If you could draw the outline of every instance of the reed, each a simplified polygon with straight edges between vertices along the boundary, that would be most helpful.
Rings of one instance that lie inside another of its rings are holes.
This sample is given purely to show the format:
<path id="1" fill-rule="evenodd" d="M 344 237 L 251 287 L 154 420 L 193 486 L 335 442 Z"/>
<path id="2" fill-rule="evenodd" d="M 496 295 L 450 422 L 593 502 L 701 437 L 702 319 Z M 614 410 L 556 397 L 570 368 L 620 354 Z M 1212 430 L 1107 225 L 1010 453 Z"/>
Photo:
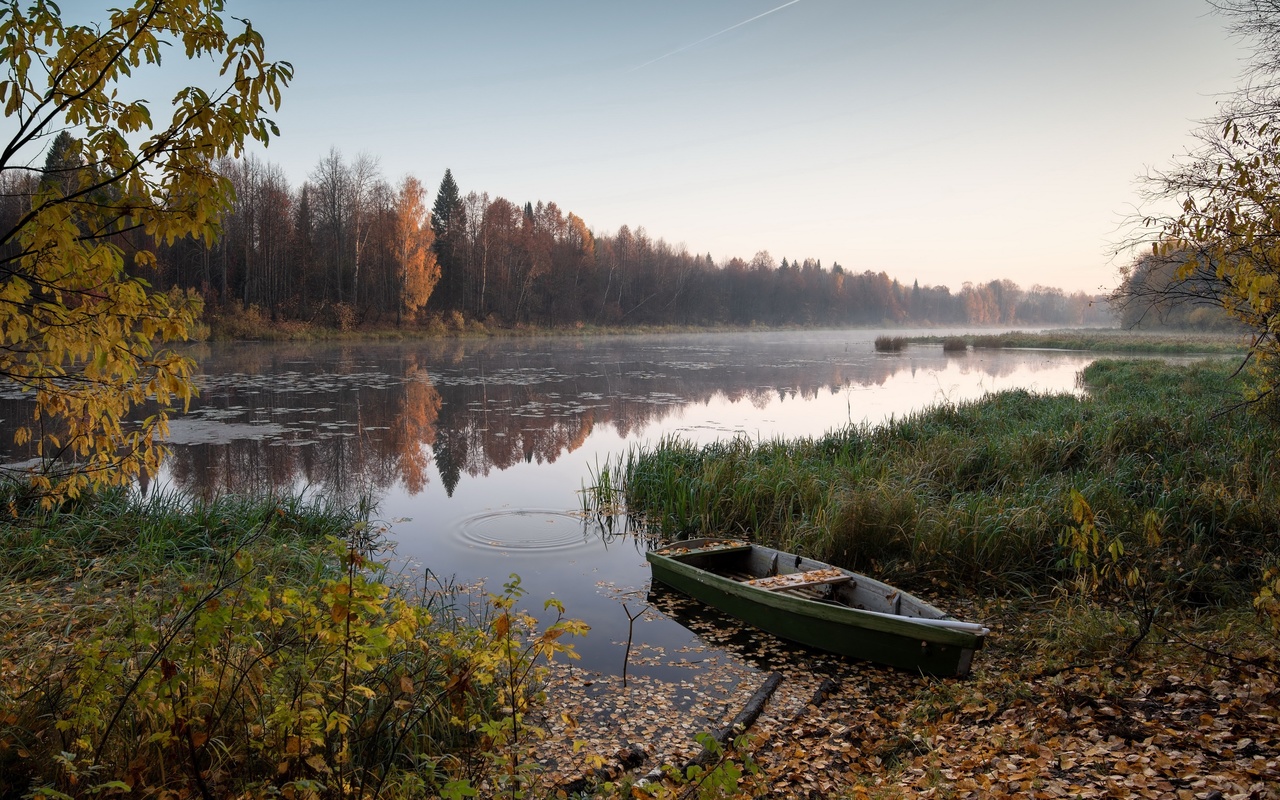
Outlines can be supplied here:
<path id="1" fill-rule="evenodd" d="M 908 341 L 907 337 L 882 335 L 875 338 L 874 347 L 877 352 L 899 352 L 903 350 L 907 347 Z"/>
<path id="2" fill-rule="evenodd" d="M 962 353 L 967 352 L 968 344 L 964 337 L 956 336 L 943 337 L 942 344 L 943 353 Z"/>
<path id="3" fill-rule="evenodd" d="M 810 439 L 756 442 L 743 439 L 700 446 L 670 438 L 647 450 L 633 450 L 613 470 L 610 485 L 624 491 L 628 512 L 668 539 L 707 534 L 745 537 L 919 588 L 944 586 L 960 592 L 1041 593 L 1075 575 L 1063 539 L 1073 490 L 1088 500 L 1106 536 L 1115 538 L 1174 602 L 1198 604 L 1236 603 L 1250 594 L 1261 564 L 1275 557 L 1274 520 L 1280 517 L 1280 487 L 1272 455 L 1280 445 L 1280 430 L 1261 413 L 1220 413 L 1234 382 L 1230 365 L 1206 362 L 1182 368 L 1154 362 L 1099 361 L 1084 371 L 1085 398 L 1011 390 L 968 403 L 946 404 L 875 427 L 849 427 Z"/>
<path id="4" fill-rule="evenodd" d="M 1000 335 L 975 335 L 970 337 L 966 337 L 974 348 L 998 349 L 1006 346 L 1008 341 L 1008 334 L 1002 334 Z"/>

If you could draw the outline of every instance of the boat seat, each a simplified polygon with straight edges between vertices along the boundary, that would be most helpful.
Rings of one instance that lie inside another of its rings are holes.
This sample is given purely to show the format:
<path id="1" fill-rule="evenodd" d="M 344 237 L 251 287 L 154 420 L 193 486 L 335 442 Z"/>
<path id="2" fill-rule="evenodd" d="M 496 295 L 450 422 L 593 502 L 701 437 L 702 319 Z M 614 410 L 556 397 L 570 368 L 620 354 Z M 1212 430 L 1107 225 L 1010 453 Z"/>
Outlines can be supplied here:
<path id="1" fill-rule="evenodd" d="M 831 584 L 839 584 L 853 581 L 852 577 L 832 568 L 827 568 L 752 579 L 744 582 L 748 585 L 769 591 L 779 591 L 804 587 Z"/>
<path id="2" fill-rule="evenodd" d="M 717 556 L 749 551 L 753 548 L 750 544 L 731 541 L 727 542 L 713 542 L 701 547 L 689 547 L 676 543 L 663 548 L 657 551 L 660 555 L 665 555 L 677 559 L 693 555 L 706 555 Z"/>

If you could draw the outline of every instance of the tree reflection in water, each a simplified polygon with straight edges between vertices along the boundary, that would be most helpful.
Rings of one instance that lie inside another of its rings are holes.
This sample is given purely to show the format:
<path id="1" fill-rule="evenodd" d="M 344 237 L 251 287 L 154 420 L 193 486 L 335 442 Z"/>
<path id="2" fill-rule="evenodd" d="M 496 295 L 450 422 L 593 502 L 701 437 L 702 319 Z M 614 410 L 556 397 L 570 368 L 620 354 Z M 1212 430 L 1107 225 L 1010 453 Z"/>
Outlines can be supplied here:
<path id="1" fill-rule="evenodd" d="M 643 555 L 647 542 L 602 521 L 572 517 L 591 471 L 634 445 L 674 433 L 698 442 L 740 434 L 753 437 L 817 435 L 847 423 L 875 422 L 940 401 L 961 401 L 994 388 L 1033 387 L 1043 390 L 1074 390 L 1076 372 L 1093 357 L 1070 353 L 975 351 L 960 357 L 944 355 L 940 345 L 909 347 L 903 354 L 876 354 L 872 345 L 878 330 L 787 333 L 431 341 L 390 344 L 233 344 L 196 347 L 201 394 L 187 415 L 172 420 L 172 455 L 158 480 L 197 496 L 305 490 L 342 503 L 368 497 L 391 526 L 399 567 L 497 586 L 518 572 L 534 609 L 553 595 L 594 631 L 577 644 L 583 670 L 618 673 L 622 668 L 628 620 L 622 604 L 644 605 L 649 574 Z M 636 645 L 650 656 L 633 655 L 631 675 L 668 673 L 687 647 L 702 647 L 688 629 L 662 614 L 647 614 L 636 626 Z M 0 386 L 0 419 L 8 431 L 30 415 L 30 400 Z M 32 454 L 13 450 L 6 436 L 0 443 L 0 463 L 21 461 Z"/>
<path id="2" fill-rule="evenodd" d="M 201 394 L 187 415 L 174 418 L 168 476 L 175 486 L 198 496 L 306 488 L 339 499 L 380 497 L 393 487 L 415 496 L 437 479 L 451 497 L 460 482 L 523 464 L 550 464 L 582 447 L 594 432 L 605 426 L 623 440 L 633 440 L 683 416 L 684 409 L 718 402 L 757 412 L 789 400 L 801 405 L 825 395 L 882 386 L 902 372 L 977 376 L 978 382 L 1021 374 L 1066 360 L 1073 371 L 1090 359 L 1069 354 L 1027 356 L 996 352 L 959 359 L 944 357 L 939 347 L 918 346 L 888 357 L 873 352 L 874 331 L 816 333 L 428 341 L 398 344 L 240 344 L 198 346 Z M 9 392 L 0 397 L 0 412 L 9 430 L 30 413 L 27 400 Z M 860 418 L 852 407 L 846 419 L 814 419 L 812 435 Z M 13 462 L 27 455 L 0 441 L 0 455 Z M 748 433 L 768 437 L 773 431 L 759 430 Z M 734 419 L 719 421 L 731 432 Z"/>

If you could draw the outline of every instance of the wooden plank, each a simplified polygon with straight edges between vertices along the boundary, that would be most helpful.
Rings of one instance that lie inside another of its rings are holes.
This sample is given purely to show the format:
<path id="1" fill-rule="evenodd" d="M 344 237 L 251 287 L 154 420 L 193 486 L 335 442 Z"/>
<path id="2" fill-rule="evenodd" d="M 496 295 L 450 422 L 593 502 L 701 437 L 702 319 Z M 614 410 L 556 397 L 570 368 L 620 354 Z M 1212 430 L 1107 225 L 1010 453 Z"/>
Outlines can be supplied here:
<path id="1" fill-rule="evenodd" d="M 785 589 L 777 591 L 776 594 L 780 594 L 792 596 L 808 600 L 830 604 L 838 607 L 847 608 L 847 606 L 832 597 L 825 594 L 816 587 L 811 586 L 792 589 Z"/>
<path id="2" fill-rule="evenodd" d="M 779 591 L 804 587 L 843 583 L 851 581 L 852 577 L 834 568 L 823 569 L 778 575 L 750 580 L 745 582 L 748 585 L 769 591 Z"/>
<path id="3" fill-rule="evenodd" d="M 678 559 L 699 554 L 725 554 L 737 552 L 748 551 L 752 549 L 751 544 L 736 542 L 718 542 L 694 547 L 683 546 L 676 544 L 665 547 L 656 551 L 657 555 Z"/>

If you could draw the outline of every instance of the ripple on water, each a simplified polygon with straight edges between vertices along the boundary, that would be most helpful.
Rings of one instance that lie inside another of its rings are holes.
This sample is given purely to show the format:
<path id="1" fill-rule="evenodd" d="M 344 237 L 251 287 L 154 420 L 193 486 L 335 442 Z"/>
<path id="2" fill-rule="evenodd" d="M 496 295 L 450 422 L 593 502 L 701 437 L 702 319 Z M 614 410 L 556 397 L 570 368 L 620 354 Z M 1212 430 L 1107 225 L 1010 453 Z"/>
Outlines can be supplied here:
<path id="1" fill-rule="evenodd" d="M 580 517 L 569 512 L 537 509 L 513 509 L 481 513 L 463 520 L 459 528 L 462 537 L 468 544 L 504 550 L 540 551 L 581 549 L 590 547 L 598 542 L 597 527 L 587 523 Z"/>

